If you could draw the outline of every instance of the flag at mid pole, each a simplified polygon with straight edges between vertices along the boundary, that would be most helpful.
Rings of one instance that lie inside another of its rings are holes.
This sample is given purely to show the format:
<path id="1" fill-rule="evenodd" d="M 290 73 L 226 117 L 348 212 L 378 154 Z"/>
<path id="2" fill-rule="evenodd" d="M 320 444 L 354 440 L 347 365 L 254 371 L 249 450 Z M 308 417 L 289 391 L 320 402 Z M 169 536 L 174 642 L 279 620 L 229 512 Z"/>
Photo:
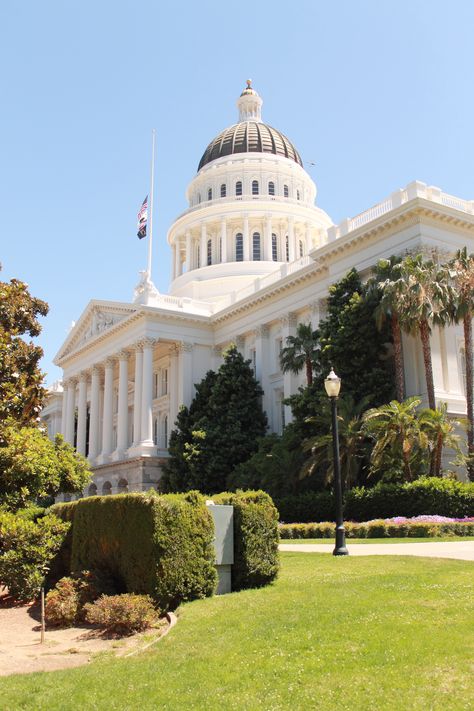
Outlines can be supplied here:
<path id="1" fill-rule="evenodd" d="M 146 196 L 141 206 L 137 216 L 138 223 L 137 224 L 137 228 L 138 230 L 137 235 L 140 240 L 146 237 L 147 230 L 148 214 L 148 196 Z"/>

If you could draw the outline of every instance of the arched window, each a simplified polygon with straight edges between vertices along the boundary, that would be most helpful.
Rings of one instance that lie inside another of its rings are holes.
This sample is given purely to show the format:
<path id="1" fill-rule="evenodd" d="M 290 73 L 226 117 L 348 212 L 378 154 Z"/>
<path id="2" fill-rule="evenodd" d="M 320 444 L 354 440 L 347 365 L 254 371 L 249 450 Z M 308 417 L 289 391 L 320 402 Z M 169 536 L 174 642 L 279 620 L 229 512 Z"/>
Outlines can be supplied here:
<path id="1" fill-rule="evenodd" d="M 166 415 L 163 419 L 163 447 L 165 450 L 168 446 L 168 418 Z"/>
<path id="2" fill-rule="evenodd" d="M 274 261 L 278 261 L 277 237 L 277 235 L 273 233 L 272 236 L 272 260 Z"/>
<path id="3" fill-rule="evenodd" d="M 212 265 L 212 241 L 209 239 L 207 242 L 207 265 Z"/>
<path id="4" fill-rule="evenodd" d="M 118 483 L 118 493 L 128 493 L 128 481 L 125 479 L 121 479 Z"/>
<path id="5" fill-rule="evenodd" d="M 158 419 L 154 417 L 153 424 L 153 441 L 156 447 L 158 444 L 158 437 L 159 433 L 158 428 Z"/>
<path id="6" fill-rule="evenodd" d="M 236 196 L 241 196 L 242 194 L 242 183 L 241 181 L 237 181 L 235 189 L 235 192 Z"/>
<path id="7" fill-rule="evenodd" d="M 220 194 L 221 198 L 224 197 L 226 197 L 226 184 L 221 184 L 220 190 Z"/>
<path id="8" fill-rule="evenodd" d="M 289 262 L 289 239 L 288 235 L 286 235 L 285 244 L 286 257 L 286 261 Z"/>
<path id="9" fill-rule="evenodd" d="M 208 191 L 208 201 L 212 200 L 212 188 L 209 188 Z"/>
<path id="10" fill-rule="evenodd" d="M 253 180 L 252 183 L 252 195 L 258 195 L 259 193 L 259 184 L 257 180 Z"/>
<path id="11" fill-rule="evenodd" d="M 254 232 L 253 235 L 253 260 L 256 261 L 260 261 L 261 257 L 260 232 Z"/>
<path id="12" fill-rule="evenodd" d="M 88 492 L 88 496 L 93 496 L 97 495 L 97 487 L 95 483 L 92 483 L 89 487 Z"/>
<path id="13" fill-rule="evenodd" d="M 198 204 L 202 203 L 201 202 L 201 195 L 202 194 L 198 193 Z"/>
<path id="14" fill-rule="evenodd" d="M 284 185 L 284 197 L 287 198 L 289 197 L 289 190 L 288 185 Z"/>
<path id="15" fill-rule="evenodd" d="M 243 261 L 243 237 L 242 233 L 237 233 L 235 239 L 235 257 L 236 261 Z"/>
<path id="16" fill-rule="evenodd" d="M 268 185 L 268 194 L 274 196 L 275 194 L 275 186 L 273 181 L 270 181 Z"/>
<path id="17" fill-rule="evenodd" d="M 102 494 L 105 495 L 111 495 L 112 493 L 112 487 L 110 482 L 109 481 L 105 481 L 102 487 Z"/>
<path id="18" fill-rule="evenodd" d="M 297 200 L 300 200 L 300 190 L 297 190 Z"/>
<path id="19" fill-rule="evenodd" d="M 299 256 L 302 257 L 304 256 L 304 250 L 303 241 L 301 240 L 299 240 Z"/>

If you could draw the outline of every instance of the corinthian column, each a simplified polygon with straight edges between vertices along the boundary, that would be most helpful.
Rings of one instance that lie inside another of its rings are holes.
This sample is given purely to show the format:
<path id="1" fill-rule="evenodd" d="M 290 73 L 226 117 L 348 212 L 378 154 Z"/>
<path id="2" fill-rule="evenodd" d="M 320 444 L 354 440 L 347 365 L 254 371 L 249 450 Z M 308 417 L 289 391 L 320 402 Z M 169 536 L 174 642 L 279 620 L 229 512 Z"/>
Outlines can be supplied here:
<path id="1" fill-rule="evenodd" d="M 143 342 L 143 368 L 142 391 L 142 396 L 141 409 L 142 413 L 141 424 L 141 444 L 150 447 L 154 446 L 153 437 L 153 415 L 152 411 L 153 399 L 153 356 L 154 340 L 148 339 Z"/>
<path id="2" fill-rule="evenodd" d="M 86 452 L 86 441 L 87 419 L 87 373 L 81 373 L 79 380 L 78 414 L 77 437 L 77 451 L 84 456 Z"/>
<path id="3" fill-rule="evenodd" d="M 244 214 L 243 225 L 243 261 L 250 261 L 250 242 L 249 225 L 249 221 L 248 214 Z"/>
<path id="4" fill-rule="evenodd" d="M 141 440 L 141 411 L 142 391 L 143 369 L 143 353 L 141 344 L 137 344 L 135 351 L 135 372 L 134 395 L 134 407 L 133 430 L 133 446 L 137 446 Z"/>
<path id="5" fill-rule="evenodd" d="M 264 250 L 264 259 L 268 261 L 272 261 L 272 215 L 266 215 L 265 220 Z"/>
<path id="6" fill-rule="evenodd" d="M 65 439 L 69 444 L 73 445 L 74 443 L 75 408 L 75 403 L 76 379 L 70 379 L 67 384 L 67 409 L 66 416 Z"/>
<path id="7" fill-rule="evenodd" d="M 201 229 L 200 252 L 200 267 L 206 266 L 207 262 L 207 230 L 206 223 L 202 221 L 201 225 Z"/>
<path id="8" fill-rule="evenodd" d="M 100 415 L 100 388 L 101 372 L 99 367 L 93 365 L 91 377 L 91 394 L 90 417 L 89 453 L 88 456 L 91 461 L 95 459 L 99 453 L 99 437 Z"/>
<path id="9" fill-rule="evenodd" d="M 227 224 L 226 219 L 224 216 L 221 220 L 221 262 L 226 264 L 227 260 Z"/>
<path id="10" fill-rule="evenodd" d="M 192 242 L 191 233 L 188 229 L 185 234 L 186 242 L 186 272 L 190 271 L 192 267 Z"/>
<path id="11" fill-rule="evenodd" d="M 128 446 L 128 362 L 129 354 L 125 351 L 121 351 L 118 356 L 119 360 L 119 377 L 118 400 L 117 440 L 117 458 L 122 457 Z"/>
<path id="12" fill-rule="evenodd" d="M 105 462 L 111 453 L 113 448 L 113 382 L 114 360 L 108 357 L 105 363 L 104 396 L 103 419 L 102 455 Z"/>

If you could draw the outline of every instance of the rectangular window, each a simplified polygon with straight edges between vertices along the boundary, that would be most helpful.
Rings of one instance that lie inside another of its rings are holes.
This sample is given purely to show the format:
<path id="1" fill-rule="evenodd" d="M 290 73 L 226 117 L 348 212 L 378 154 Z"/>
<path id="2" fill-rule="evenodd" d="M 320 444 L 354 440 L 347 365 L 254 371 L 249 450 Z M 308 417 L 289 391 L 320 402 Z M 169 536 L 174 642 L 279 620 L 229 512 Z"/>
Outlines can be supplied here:
<path id="1" fill-rule="evenodd" d="M 161 394 L 163 395 L 167 395 L 168 393 L 168 368 L 167 370 L 166 368 L 162 370 L 161 387 Z"/>
<path id="2" fill-rule="evenodd" d="M 159 372 L 155 372 L 153 375 L 153 397 L 155 398 L 159 397 Z"/>

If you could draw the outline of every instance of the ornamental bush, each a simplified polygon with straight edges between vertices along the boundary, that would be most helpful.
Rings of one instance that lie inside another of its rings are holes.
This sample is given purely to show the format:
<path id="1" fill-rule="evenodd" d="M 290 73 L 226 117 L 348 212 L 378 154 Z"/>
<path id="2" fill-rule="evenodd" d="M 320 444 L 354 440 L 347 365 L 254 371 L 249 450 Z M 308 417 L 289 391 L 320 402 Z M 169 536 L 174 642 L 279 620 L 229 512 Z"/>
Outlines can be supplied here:
<path id="1" fill-rule="evenodd" d="M 0 585 L 7 587 L 11 596 L 17 600 L 27 602 L 37 597 L 44 582 L 45 576 L 48 572 L 53 558 L 59 549 L 68 531 L 69 524 L 52 515 L 48 515 L 41 518 L 36 522 L 12 513 L 2 512 L 0 516 Z"/>
<path id="2" fill-rule="evenodd" d="M 67 545 L 61 553 L 69 571 L 88 569 L 109 577 L 118 592 L 150 595 L 163 610 L 175 607 L 183 601 L 212 595 L 216 584 L 215 555 L 213 546 L 214 526 L 203 497 L 197 491 L 184 494 L 163 495 L 151 494 L 133 494 L 85 498 L 70 504 L 53 506 L 52 511 L 73 521 L 69 564 Z"/>
<path id="3" fill-rule="evenodd" d="M 474 521 L 443 523 L 407 521 L 406 523 L 398 524 L 382 520 L 376 520 L 363 523 L 345 522 L 346 538 L 380 538 L 433 537 L 474 536 Z M 320 522 L 318 523 L 280 524 L 279 531 L 281 540 L 290 540 L 320 538 L 335 538 L 335 524 L 331 522 Z"/>
<path id="4" fill-rule="evenodd" d="M 94 602 L 85 605 L 85 613 L 87 622 L 96 626 L 107 632 L 125 635 L 151 628 L 158 616 L 158 612 L 155 608 L 151 597 L 146 595 L 121 594 L 112 596 L 102 596 Z"/>
<path id="5" fill-rule="evenodd" d="M 214 504 L 232 505 L 234 509 L 234 564 L 232 568 L 232 590 L 238 590 L 266 585 L 274 580 L 277 576 L 279 568 L 278 545 L 278 513 L 270 496 L 262 491 L 238 491 L 234 493 L 225 492 L 213 497 Z"/>
<path id="6" fill-rule="evenodd" d="M 112 592 L 106 581 L 100 579 L 93 573 L 89 571 L 83 571 L 60 579 L 53 589 L 48 592 L 45 603 L 45 615 L 48 626 L 65 627 L 84 622 L 85 618 L 84 606 L 94 601 L 104 592 Z"/>

